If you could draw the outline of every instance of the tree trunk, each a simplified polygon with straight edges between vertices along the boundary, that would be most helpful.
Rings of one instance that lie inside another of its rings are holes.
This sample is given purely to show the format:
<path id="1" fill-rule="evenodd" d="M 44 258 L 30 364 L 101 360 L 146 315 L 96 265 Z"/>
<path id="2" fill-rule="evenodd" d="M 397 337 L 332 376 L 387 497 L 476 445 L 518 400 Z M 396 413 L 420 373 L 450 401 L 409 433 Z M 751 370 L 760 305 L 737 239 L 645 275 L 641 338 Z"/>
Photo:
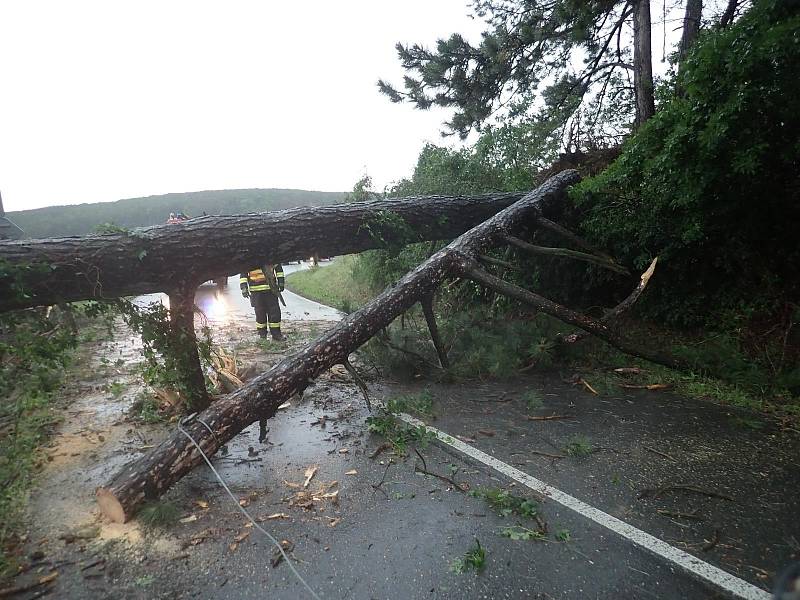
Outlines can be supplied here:
<path id="1" fill-rule="evenodd" d="M 174 360 L 175 372 L 178 379 L 178 389 L 190 409 L 188 412 L 204 410 L 209 404 L 209 398 L 205 384 L 205 379 L 200 362 L 194 325 L 194 295 L 197 285 L 189 285 L 178 289 L 173 290 L 169 293 L 170 309 L 170 327 L 172 350 L 170 359 Z"/>
<path id="2" fill-rule="evenodd" d="M 685 10 L 682 34 L 679 47 L 679 65 L 682 65 L 690 49 L 696 40 L 698 36 L 700 29 L 703 4 L 702 0 L 687 0 Z"/>
<path id="3" fill-rule="evenodd" d="M 393 199 L 324 207 L 305 207 L 265 213 L 227 216 L 203 216 L 178 224 L 164 225 L 105 235 L 0 242 L 0 262 L 6 263 L 14 273 L 0 280 L 0 311 L 81 300 L 111 298 L 157 292 L 167 292 L 186 281 L 202 281 L 247 270 L 255 264 L 282 263 L 315 255 L 329 256 L 424 240 L 452 239 L 521 198 L 523 193 L 503 193 L 490 195 Z"/>
<path id="4" fill-rule="evenodd" d="M 655 114 L 654 89 L 652 67 L 650 0 L 634 0 L 634 83 L 636 102 L 636 120 L 635 124 L 637 128 Z"/>
<path id="5" fill-rule="evenodd" d="M 337 326 L 303 349 L 285 358 L 271 369 L 235 392 L 218 400 L 183 427 L 208 456 L 246 427 L 257 420 L 272 417 L 279 405 L 308 386 L 310 382 L 333 365 L 344 363 L 350 354 L 416 303 L 432 296 L 438 286 L 446 280 L 460 275 L 462 259 L 477 256 L 504 240 L 505 236 L 532 222 L 551 205 L 563 200 L 567 186 L 578 181 L 579 177 L 575 171 L 564 171 L 548 180 L 521 200 L 453 241 L 366 305 L 340 322 Z M 131 518 L 145 501 L 155 499 L 202 461 L 202 457 L 184 432 L 179 429 L 148 454 L 126 466 L 106 485 L 98 489 L 97 496 L 102 511 L 114 521 L 123 522 Z"/>
<path id="6" fill-rule="evenodd" d="M 733 22 L 740 0 L 728 0 L 728 2 L 725 10 L 720 17 L 719 24 L 719 28 L 726 28 Z"/>

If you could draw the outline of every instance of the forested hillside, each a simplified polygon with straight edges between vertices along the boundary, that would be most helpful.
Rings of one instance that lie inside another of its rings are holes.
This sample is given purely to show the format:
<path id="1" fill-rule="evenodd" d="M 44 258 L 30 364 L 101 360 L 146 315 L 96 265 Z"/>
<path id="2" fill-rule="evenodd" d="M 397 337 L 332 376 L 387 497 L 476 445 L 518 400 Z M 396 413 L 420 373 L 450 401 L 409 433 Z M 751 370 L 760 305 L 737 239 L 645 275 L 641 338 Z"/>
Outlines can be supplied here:
<path id="1" fill-rule="evenodd" d="M 113 224 L 121 227 L 130 228 L 153 225 L 165 222 L 171 212 L 182 212 L 191 217 L 206 214 L 232 214 L 276 210 L 300 206 L 333 204 L 342 200 L 343 193 L 280 189 L 241 189 L 176 193 L 99 203 L 49 207 L 8 213 L 9 217 L 25 231 L 28 237 L 35 238 L 84 234 L 93 232 L 98 225 Z"/>

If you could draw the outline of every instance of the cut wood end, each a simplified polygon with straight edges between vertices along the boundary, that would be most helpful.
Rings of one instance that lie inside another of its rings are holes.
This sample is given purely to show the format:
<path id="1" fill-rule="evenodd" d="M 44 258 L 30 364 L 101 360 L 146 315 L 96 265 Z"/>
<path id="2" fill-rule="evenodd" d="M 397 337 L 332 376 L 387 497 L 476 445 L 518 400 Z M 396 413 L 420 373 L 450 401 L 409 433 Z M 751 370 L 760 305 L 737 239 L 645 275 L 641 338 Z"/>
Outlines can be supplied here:
<path id="1" fill-rule="evenodd" d="M 645 285 L 649 280 L 653 274 L 659 257 L 655 257 L 648 268 L 641 276 L 641 280 Z"/>
<path id="2" fill-rule="evenodd" d="M 98 503 L 103 514 L 116 523 L 125 523 L 127 519 L 124 509 L 113 493 L 106 488 L 101 487 L 97 489 L 96 495 Z"/>

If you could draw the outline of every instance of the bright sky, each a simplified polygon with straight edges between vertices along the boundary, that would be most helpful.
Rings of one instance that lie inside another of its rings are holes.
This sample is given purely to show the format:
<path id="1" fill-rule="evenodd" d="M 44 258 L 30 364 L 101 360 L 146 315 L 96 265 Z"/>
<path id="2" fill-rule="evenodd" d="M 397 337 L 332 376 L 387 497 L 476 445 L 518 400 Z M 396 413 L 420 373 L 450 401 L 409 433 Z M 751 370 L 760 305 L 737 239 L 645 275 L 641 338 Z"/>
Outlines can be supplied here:
<path id="1" fill-rule="evenodd" d="M 304 2 L 173 0 L 165 1 L 3 0 L 0 4 L 0 187 L 6 211 L 60 204 L 103 201 L 171 192 L 256 187 L 346 191 L 367 171 L 378 188 L 410 174 L 425 140 L 441 143 L 440 124 L 449 115 L 442 111 L 419 111 L 406 104 L 393 104 L 376 90 L 379 77 L 398 83 L 403 74 L 394 49 L 396 41 L 430 43 L 457 30 L 474 40 L 482 29 L 480 22 L 469 19 L 467 0 L 350 0 L 339 2 L 308 0 Z"/>

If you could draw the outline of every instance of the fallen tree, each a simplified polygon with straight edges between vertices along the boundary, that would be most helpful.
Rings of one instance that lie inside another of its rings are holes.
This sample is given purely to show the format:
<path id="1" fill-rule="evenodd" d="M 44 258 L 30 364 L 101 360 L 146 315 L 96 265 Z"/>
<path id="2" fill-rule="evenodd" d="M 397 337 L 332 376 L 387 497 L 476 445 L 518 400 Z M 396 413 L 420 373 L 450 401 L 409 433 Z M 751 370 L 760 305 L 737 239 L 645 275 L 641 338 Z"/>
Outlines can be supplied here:
<path id="1" fill-rule="evenodd" d="M 254 265 L 280 263 L 307 257 L 343 254 L 426 240 L 451 239 L 523 197 L 522 193 L 504 193 L 475 196 L 439 196 L 406 198 L 228 216 L 205 216 L 182 222 L 99 235 L 0 242 L 0 311 L 86 300 L 100 300 L 157 292 L 167 293 L 170 301 L 170 331 L 176 347 L 185 348 L 176 359 L 176 378 L 181 398 L 190 409 L 203 410 L 210 402 L 199 357 L 194 322 L 194 292 L 203 281 L 248 270 Z"/>
<path id="2" fill-rule="evenodd" d="M 487 250 L 507 242 L 507 238 L 524 229 L 535 229 L 543 213 L 563 199 L 568 186 L 578 181 L 579 177 L 576 171 L 563 171 L 520 200 L 467 232 L 436 253 L 373 300 L 303 349 L 286 358 L 239 390 L 220 399 L 185 425 L 187 431 L 208 456 L 253 422 L 271 417 L 284 401 L 303 390 L 319 375 L 336 364 L 348 364 L 348 356 L 415 304 L 421 303 L 442 363 L 446 365 L 446 357 L 438 339 L 432 307 L 433 298 L 438 286 L 450 279 L 467 278 L 534 305 L 540 310 L 597 335 L 623 351 L 674 366 L 675 359 L 639 349 L 619 336 L 607 323 L 600 322 L 524 290 L 505 284 L 484 270 L 477 262 Z M 201 455 L 180 428 L 149 453 L 128 465 L 97 491 L 98 502 L 104 514 L 118 523 L 130 519 L 144 502 L 158 497 L 203 460 Z"/>
<path id="3" fill-rule="evenodd" d="M 156 226 L 106 234 L 46 239 L 32 239 L 0 242 L 0 311 L 83 300 L 106 299 L 157 292 L 172 293 L 178 290 L 193 290 L 202 282 L 219 276 L 235 274 L 261 263 L 280 263 L 316 255 L 327 256 L 361 252 L 370 249 L 427 240 L 452 239 L 523 197 L 523 193 L 503 193 L 475 196 L 438 196 L 381 200 L 321 207 L 302 207 L 279 211 L 243 215 L 198 217 L 182 223 Z"/>

